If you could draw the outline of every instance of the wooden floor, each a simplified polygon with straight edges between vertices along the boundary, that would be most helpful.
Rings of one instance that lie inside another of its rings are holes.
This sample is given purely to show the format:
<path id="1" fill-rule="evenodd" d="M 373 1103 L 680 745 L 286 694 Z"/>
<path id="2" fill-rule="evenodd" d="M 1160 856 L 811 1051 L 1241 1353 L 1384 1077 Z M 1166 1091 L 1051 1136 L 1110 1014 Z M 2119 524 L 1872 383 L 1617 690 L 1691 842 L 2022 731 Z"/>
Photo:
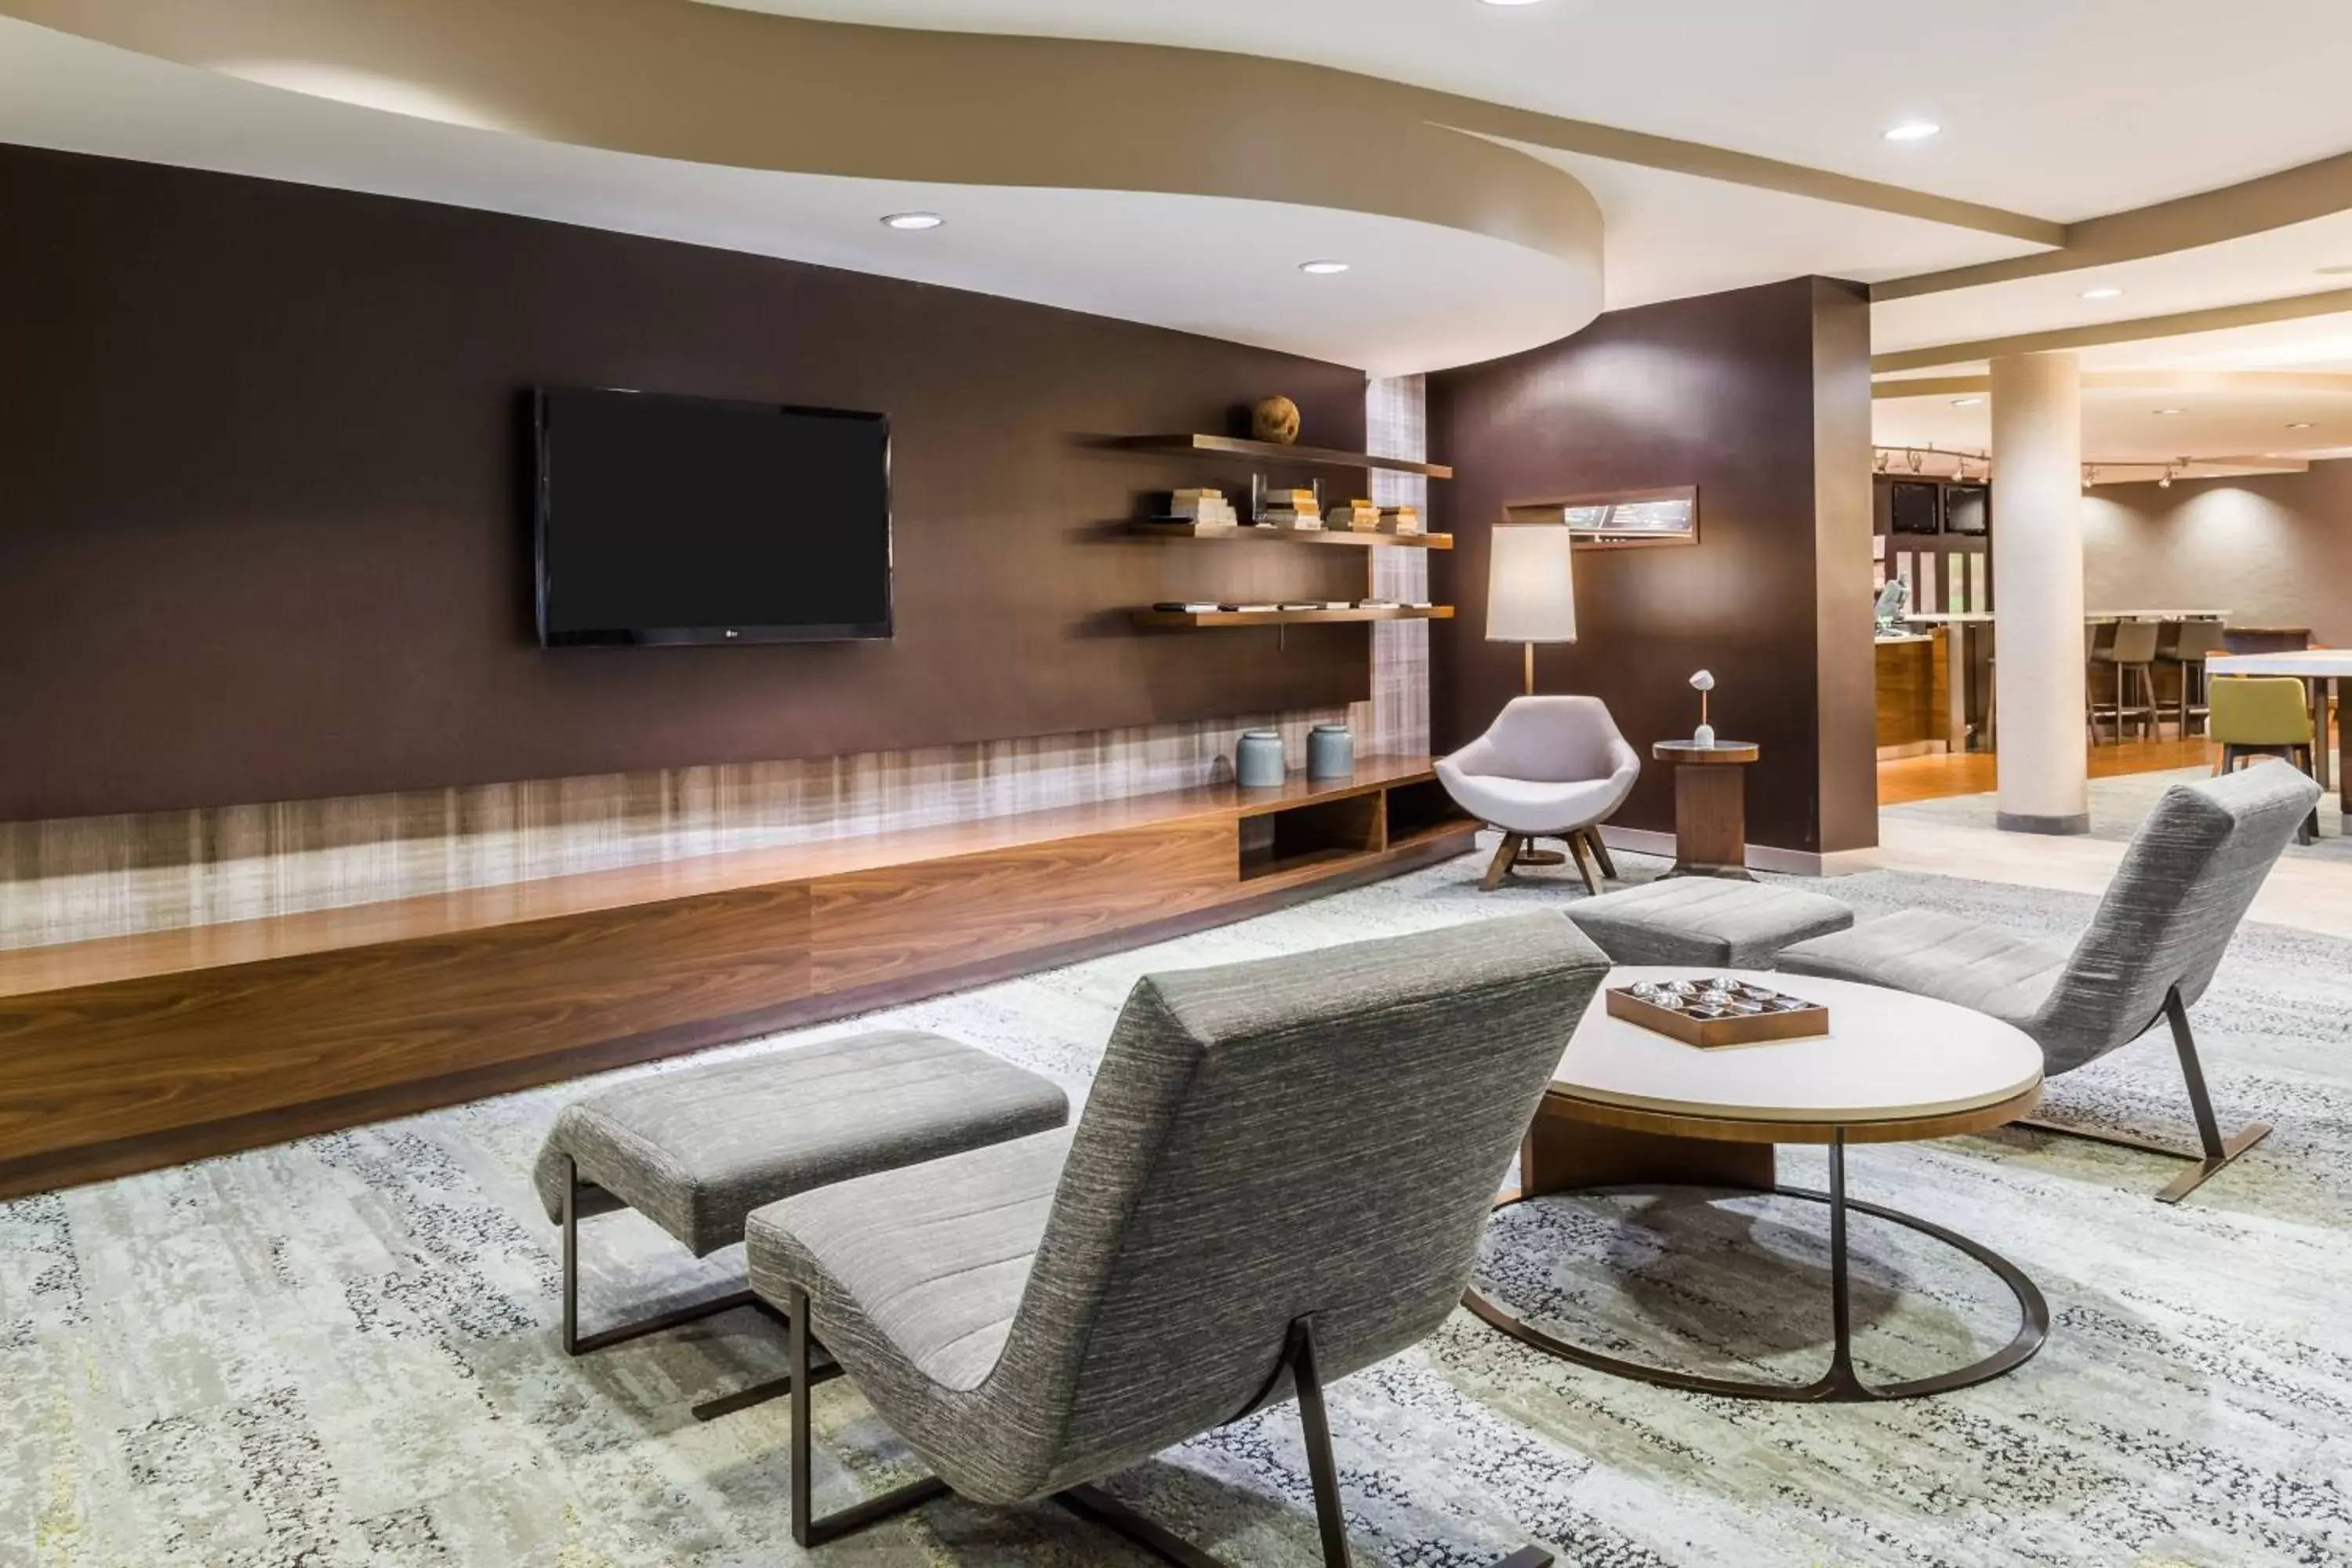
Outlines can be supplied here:
<path id="1" fill-rule="evenodd" d="M 1991 752 L 1922 756 L 1879 763 L 1878 767 L 1879 803 L 1882 806 L 1950 796 L 1992 792 L 1997 786 L 1996 758 Z M 2135 741 L 2093 746 L 2088 752 L 2090 776 L 2098 777 L 2211 765 L 2207 742 L 2200 737 L 2187 740 Z"/>

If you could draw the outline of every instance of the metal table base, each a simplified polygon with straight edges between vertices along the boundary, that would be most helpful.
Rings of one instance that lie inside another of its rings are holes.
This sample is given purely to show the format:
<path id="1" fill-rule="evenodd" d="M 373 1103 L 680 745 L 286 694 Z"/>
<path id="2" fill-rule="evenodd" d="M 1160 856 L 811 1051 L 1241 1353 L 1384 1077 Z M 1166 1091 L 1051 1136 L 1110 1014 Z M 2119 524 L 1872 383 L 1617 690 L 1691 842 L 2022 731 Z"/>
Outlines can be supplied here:
<path id="1" fill-rule="evenodd" d="M 1833 1339 L 1831 1363 L 1820 1378 L 1803 1384 L 1716 1378 L 1656 1367 L 1592 1352 L 1535 1327 L 1482 1292 L 1474 1282 L 1463 1302 L 1475 1315 L 1527 1344 L 1577 1364 L 1652 1384 L 1723 1396 L 1794 1402 L 1834 1403 L 1908 1399 L 1951 1392 L 2000 1376 L 2032 1358 L 2046 1340 L 2051 1320 L 2046 1300 L 2032 1281 L 2015 1265 L 1981 1244 L 1927 1220 L 1884 1206 L 1850 1199 L 1845 1194 L 1844 1143 L 1843 1136 L 1829 1145 L 1831 1189 L 1825 1192 L 1776 1184 L 1736 1195 L 1771 1194 L 1825 1204 L 1830 1209 Z M 1863 1213 L 1927 1235 L 1980 1263 L 2010 1289 L 2021 1311 L 2020 1326 L 2008 1345 L 1979 1361 L 1935 1376 L 1880 1385 L 1864 1383 L 1853 1363 L 1848 1226 L 1848 1211 Z M 1602 1186 L 1537 1194 L 1540 1196 L 1640 1194 L 1682 1190 L 1725 1191 L 1650 1184 Z"/>

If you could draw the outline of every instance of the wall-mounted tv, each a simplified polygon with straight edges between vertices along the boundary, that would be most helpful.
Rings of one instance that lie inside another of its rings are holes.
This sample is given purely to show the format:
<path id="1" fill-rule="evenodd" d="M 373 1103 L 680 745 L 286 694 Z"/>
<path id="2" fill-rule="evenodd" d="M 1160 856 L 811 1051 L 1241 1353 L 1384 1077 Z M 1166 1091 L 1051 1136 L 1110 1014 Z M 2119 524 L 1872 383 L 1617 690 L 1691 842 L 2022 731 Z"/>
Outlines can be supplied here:
<path id="1" fill-rule="evenodd" d="M 1983 486 L 1949 486 L 1944 498 L 1946 531 L 1953 534 L 1980 536 L 1990 534 L 1989 489 Z"/>
<path id="2" fill-rule="evenodd" d="M 1940 487 L 1935 481 L 1895 481 L 1891 486 L 1890 504 L 1891 510 L 1890 532 L 1904 535 L 1932 535 L 1941 532 Z"/>
<path id="3" fill-rule="evenodd" d="M 889 421 L 880 414 L 675 396 L 624 390 L 545 388 L 536 394 L 537 619 L 541 646 L 744 644 L 888 637 L 893 633 Z"/>

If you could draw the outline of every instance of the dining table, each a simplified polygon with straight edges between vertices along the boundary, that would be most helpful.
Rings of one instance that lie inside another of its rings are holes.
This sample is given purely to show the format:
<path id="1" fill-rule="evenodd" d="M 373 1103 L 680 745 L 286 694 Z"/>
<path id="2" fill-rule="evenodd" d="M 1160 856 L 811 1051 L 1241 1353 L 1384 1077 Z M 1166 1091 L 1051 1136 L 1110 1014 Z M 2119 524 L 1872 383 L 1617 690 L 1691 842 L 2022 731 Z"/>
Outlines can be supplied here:
<path id="1" fill-rule="evenodd" d="M 2331 757 L 2328 714 L 2337 680 L 2352 679 L 2352 649 L 2311 648 L 2252 654 L 2216 654 L 2209 657 L 2205 667 L 2210 676 L 2286 676 L 2304 679 L 2308 689 L 2315 741 L 2312 751 L 2314 778 L 2325 788 L 2337 789 L 2340 807 L 2352 816 L 2352 776 Z"/>

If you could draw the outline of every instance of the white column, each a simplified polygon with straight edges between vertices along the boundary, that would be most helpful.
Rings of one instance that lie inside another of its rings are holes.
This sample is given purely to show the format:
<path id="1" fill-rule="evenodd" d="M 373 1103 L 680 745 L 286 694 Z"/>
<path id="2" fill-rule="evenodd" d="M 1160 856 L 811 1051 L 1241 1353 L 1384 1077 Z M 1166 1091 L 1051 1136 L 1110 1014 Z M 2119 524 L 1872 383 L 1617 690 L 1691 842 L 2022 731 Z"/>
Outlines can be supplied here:
<path id="1" fill-rule="evenodd" d="M 2006 830 L 2057 834 L 2088 832 L 2084 680 L 2080 371 L 2073 353 L 2039 353 L 1998 358 L 1991 363 L 1993 563 L 1997 672 L 1998 824 Z"/>

